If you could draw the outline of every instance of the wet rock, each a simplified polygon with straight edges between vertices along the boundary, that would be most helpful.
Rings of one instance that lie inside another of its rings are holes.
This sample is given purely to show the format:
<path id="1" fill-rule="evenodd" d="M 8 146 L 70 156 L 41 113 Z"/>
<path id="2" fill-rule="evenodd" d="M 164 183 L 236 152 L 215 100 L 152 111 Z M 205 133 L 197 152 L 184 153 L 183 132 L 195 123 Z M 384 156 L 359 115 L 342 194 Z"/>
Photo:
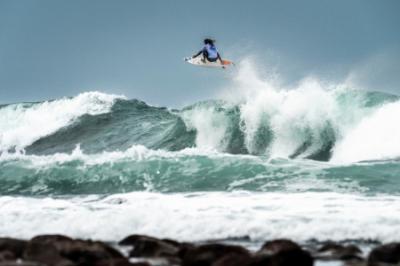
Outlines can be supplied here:
<path id="1" fill-rule="evenodd" d="M 243 255 L 237 255 L 237 254 L 225 256 L 215 262 L 212 266 L 311 266 L 314 264 L 314 260 L 308 252 L 300 249 L 289 249 L 280 251 L 272 255 L 262 254 L 256 254 L 255 256 Z"/>
<path id="2" fill-rule="evenodd" d="M 211 265 L 214 266 L 250 266 L 253 262 L 253 258 L 249 255 L 251 254 L 228 254 L 217 260 Z"/>
<path id="3" fill-rule="evenodd" d="M 34 237 L 29 241 L 31 242 L 47 244 L 51 244 L 55 246 L 57 248 L 61 248 L 63 245 L 68 244 L 74 242 L 74 239 L 71 238 L 67 236 L 54 234 L 56 235 L 39 235 Z"/>
<path id="4" fill-rule="evenodd" d="M 258 254 L 271 255 L 276 254 L 283 251 L 294 250 L 298 250 L 302 248 L 296 243 L 290 240 L 286 239 L 278 239 L 274 240 L 265 242 L 261 248 L 258 252 Z"/>
<path id="5" fill-rule="evenodd" d="M 18 259 L 17 258 L 14 253 L 9 250 L 2 250 L 4 251 L 0 251 L 0 262 L 6 261 L 10 261 Z"/>
<path id="6" fill-rule="evenodd" d="M 286 249 L 288 250 L 284 250 L 280 251 L 272 256 L 271 256 L 269 265 L 267 266 L 292 266 L 294 265 L 299 266 L 313 266 L 314 264 L 314 260 L 310 253 L 304 250 L 300 249 Z M 262 264 L 257 264 L 260 265 Z"/>
<path id="7" fill-rule="evenodd" d="M 116 259 L 124 259 L 126 260 L 120 252 L 102 242 L 86 240 L 76 240 L 69 246 L 65 247 L 65 249 L 61 250 L 61 254 L 71 260 L 75 262 L 79 265 L 89 265 L 94 264 L 99 262 L 103 262 L 110 261 Z"/>
<path id="8" fill-rule="evenodd" d="M 260 250 L 256 253 L 257 257 L 253 261 L 253 265 L 284 266 L 296 265 L 297 266 L 311 266 L 314 264 L 314 260 L 310 253 L 302 249 L 300 245 L 290 240 L 286 239 L 275 239 L 277 240 L 268 241 L 264 243 Z"/>
<path id="9" fill-rule="evenodd" d="M 7 251 L 11 252 L 17 258 L 23 257 L 22 256 L 22 255 L 27 244 L 27 241 L 10 238 L 0 238 L 0 252 Z"/>
<path id="10" fill-rule="evenodd" d="M 19 260 L 15 261 L 8 261 L 0 262 L 0 266 L 48 266 L 46 265 L 38 262 L 22 261 Z"/>
<path id="11" fill-rule="evenodd" d="M 152 237 L 141 235 L 131 235 L 126 238 L 120 241 L 118 245 L 130 245 L 134 247 L 129 254 L 130 257 L 174 257 L 178 256 L 178 253 L 180 249 L 180 243 L 176 241 L 172 240 L 162 240 Z"/>
<path id="12" fill-rule="evenodd" d="M 180 248 L 182 244 L 181 242 L 175 241 L 177 240 L 167 239 L 161 239 L 161 241 L 162 241 L 169 244 L 174 246 L 178 248 Z M 185 244 L 187 243 L 182 243 L 184 244 Z"/>
<path id="13" fill-rule="evenodd" d="M 117 243 L 120 245 L 125 245 L 132 246 L 139 242 L 139 241 L 144 240 L 153 240 L 155 241 L 160 240 L 154 237 L 144 235 L 140 235 L 134 234 L 126 237 Z"/>
<path id="14" fill-rule="evenodd" d="M 368 266 L 398 265 L 400 262 L 400 243 L 390 243 L 388 244 L 382 245 L 375 248 L 371 251 L 368 257 Z"/>
<path id="15" fill-rule="evenodd" d="M 355 245 L 349 244 L 351 245 L 343 245 L 333 242 L 328 242 L 324 244 L 318 249 L 318 252 L 315 257 L 321 260 L 333 260 L 354 261 L 363 261 L 362 255 L 362 251 Z"/>
<path id="16" fill-rule="evenodd" d="M 250 252 L 244 248 L 240 246 L 229 245 L 217 244 L 207 244 L 199 246 L 188 248 L 183 255 L 182 262 L 182 266 L 206 266 L 211 265 L 218 260 L 225 256 L 232 255 L 239 255 L 250 256 Z"/>
<path id="17" fill-rule="evenodd" d="M 73 262 L 61 256 L 58 252 L 56 248 L 52 244 L 44 243 L 33 242 L 29 242 L 23 254 L 23 258 L 28 261 L 39 262 L 46 265 L 57 266 L 76 266 Z"/>
<path id="18" fill-rule="evenodd" d="M 97 263 L 94 265 L 92 266 L 151 266 L 149 263 L 145 262 L 139 262 L 133 263 L 128 261 L 130 260 L 122 259 L 112 259 L 114 260 L 102 261 L 101 261 Z"/>
<path id="19" fill-rule="evenodd" d="M 31 239 L 30 243 L 34 243 L 52 246 L 61 256 L 73 262 L 77 265 L 94 265 L 97 263 L 106 263 L 115 259 L 124 260 L 127 262 L 129 261 L 118 251 L 104 243 L 99 241 L 84 240 L 76 239 L 76 240 L 65 236 L 59 235 L 41 235 Z"/>

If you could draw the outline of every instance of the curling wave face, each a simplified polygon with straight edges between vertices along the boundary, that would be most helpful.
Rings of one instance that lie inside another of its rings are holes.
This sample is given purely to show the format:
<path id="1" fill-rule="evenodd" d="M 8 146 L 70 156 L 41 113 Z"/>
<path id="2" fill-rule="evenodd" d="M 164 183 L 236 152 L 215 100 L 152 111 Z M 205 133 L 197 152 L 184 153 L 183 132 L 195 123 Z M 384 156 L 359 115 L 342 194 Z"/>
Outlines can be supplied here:
<path id="1" fill-rule="evenodd" d="M 143 102 L 95 92 L 82 94 L 72 98 L 40 103 L 6 105 L 0 108 L 0 152 L 5 153 L 23 152 L 27 154 L 46 155 L 57 153 L 71 153 L 78 144 L 87 153 L 96 153 L 106 151 L 123 151 L 135 145 L 143 145 L 150 149 L 160 149 L 172 152 L 195 147 L 201 150 L 212 150 L 225 153 L 260 155 L 272 158 L 304 158 L 321 161 L 344 162 L 356 162 L 366 160 L 392 159 L 400 155 L 400 147 L 396 137 L 400 132 L 396 115 L 400 109 L 400 102 L 396 96 L 375 92 L 368 92 L 340 89 L 327 91 L 313 85 L 293 91 L 267 91 L 251 99 L 237 103 L 219 100 L 200 102 L 180 110 L 172 110 L 150 106 Z"/>
<path id="2" fill-rule="evenodd" d="M 399 193 L 396 176 L 400 169 L 397 159 L 400 154 L 400 145 L 396 138 L 400 133 L 395 114 L 400 112 L 400 102 L 396 96 L 375 92 L 339 89 L 323 90 L 317 82 L 309 81 L 293 91 L 260 90 L 258 96 L 234 101 L 212 101 L 200 102 L 179 110 L 154 107 L 137 100 L 128 100 L 123 97 L 95 92 L 81 94 L 75 97 L 39 103 L 5 105 L 0 108 L 0 148 L 0 194 L 42 195 L 53 194 L 98 194 L 148 190 L 163 192 L 220 191 L 244 190 L 261 191 L 354 191 L 362 193 Z"/>

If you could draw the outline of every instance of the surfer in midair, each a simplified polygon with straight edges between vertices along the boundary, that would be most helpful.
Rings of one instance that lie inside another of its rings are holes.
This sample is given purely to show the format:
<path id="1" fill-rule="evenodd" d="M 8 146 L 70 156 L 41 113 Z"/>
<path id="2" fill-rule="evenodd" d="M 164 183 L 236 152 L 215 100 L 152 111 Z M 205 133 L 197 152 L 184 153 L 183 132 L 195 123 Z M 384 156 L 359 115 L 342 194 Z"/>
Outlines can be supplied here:
<path id="1" fill-rule="evenodd" d="M 223 62 L 221 57 L 217 50 L 216 46 L 214 44 L 215 40 L 214 40 L 207 38 L 205 39 L 204 40 L 204 45 L 203 49 L 198 52 L 197 54 L 193 55 L 192 59 L 193 58 L 197 58 L 196 57 L 202 54 L 202 60 L 205 64 L 206 62 L 206 60 L 210 62 L 217 62 L 215 61 L 219 60 L 222 66 L 223 64 Z"/>

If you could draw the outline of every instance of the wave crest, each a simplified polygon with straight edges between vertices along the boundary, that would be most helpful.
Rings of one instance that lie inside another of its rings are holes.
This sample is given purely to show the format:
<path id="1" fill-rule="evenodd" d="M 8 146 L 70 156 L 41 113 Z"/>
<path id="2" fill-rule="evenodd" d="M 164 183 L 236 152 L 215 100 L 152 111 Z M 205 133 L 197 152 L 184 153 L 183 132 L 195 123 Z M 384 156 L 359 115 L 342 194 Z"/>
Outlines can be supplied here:
<path id="1" fill-rule="evenodd" d="M 342 85 L 327 85 L 314 79 L 306 79 L 294 88 L 286 89 L 271 81 L 259 78 L 251 65 L 246 63 L 239 68 L 239 72 L 228 92 L 232 97 L 223 97 L 227 100 L 213 100 L 196 103 L 181 110 L 170 110 L 166 108 L 154 107 L 138 100 L 128 100 L 123 97 L 95 92 L 82 93 L 76 97 L 38 103 L 8 105 L 0 107 L 0 152 L 9 152 L 23 150 L 28 154 L 42 154 L 67 153 L 73 151 L 77 144 L 87 153 L 111 152 L 119 150 L 124 151 L 135 145 L 142 145 L 150 149 L 159 149 L 174 151 L 195 147 L 201 150 L 212 150 L 225 153 L 261 155 L 271 158 L 296 158 L 345 163 L 400 157 L 400 147 L 396 137 L 400 132 L 395 114 L 399 112 L 400 102 L 396 96 L 378 92 L 370 92 L 347 88 Z"/>

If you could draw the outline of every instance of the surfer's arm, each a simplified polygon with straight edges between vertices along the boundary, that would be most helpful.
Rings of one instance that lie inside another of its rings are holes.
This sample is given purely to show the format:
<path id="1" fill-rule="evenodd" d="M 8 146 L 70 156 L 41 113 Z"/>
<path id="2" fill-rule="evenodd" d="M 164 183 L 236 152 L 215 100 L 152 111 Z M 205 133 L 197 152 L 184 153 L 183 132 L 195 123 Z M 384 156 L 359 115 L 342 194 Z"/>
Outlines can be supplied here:
<path id="1" fill-rule="evenodd" d="M 195 58 L 200 55 L 203 51 L 204 50 L 200 50 L 197 54 L 193 55 L 192 58 Z"/>
<path id="2" fill-rule="evenodd" d="M 221 64 L 223 65 L 223 61 L 219 53 L 217 53 L 217 56 Z"/>

